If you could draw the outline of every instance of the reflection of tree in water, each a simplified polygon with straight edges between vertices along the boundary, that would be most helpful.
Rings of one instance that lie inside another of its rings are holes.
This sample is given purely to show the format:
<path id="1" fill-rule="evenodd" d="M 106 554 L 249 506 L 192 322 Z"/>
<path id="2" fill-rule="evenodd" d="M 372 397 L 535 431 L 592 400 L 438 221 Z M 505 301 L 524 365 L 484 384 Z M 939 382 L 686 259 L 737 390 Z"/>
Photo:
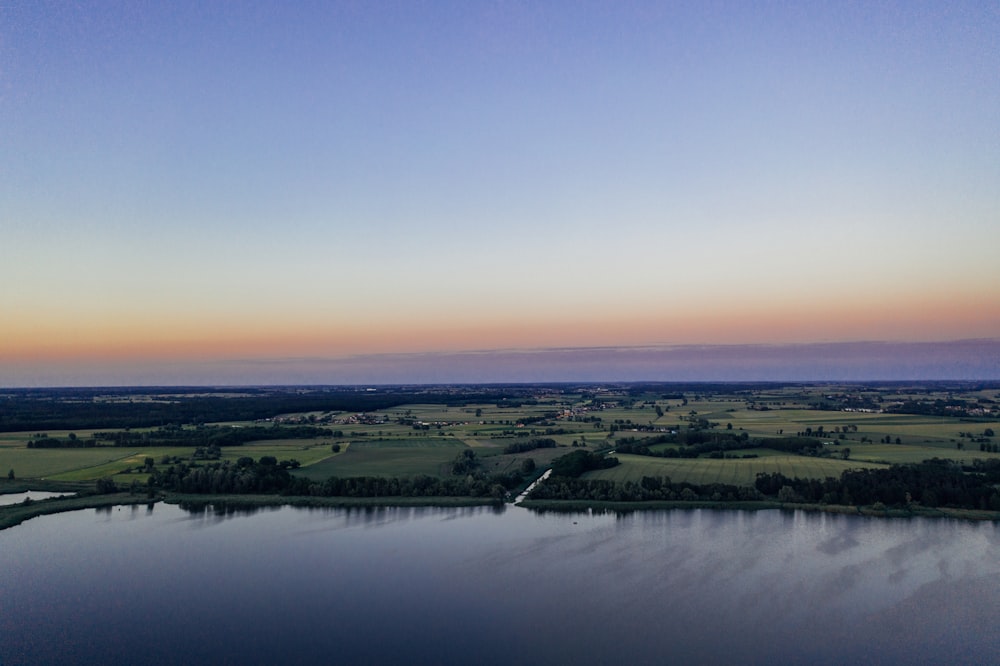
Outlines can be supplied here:
<path id="1" fill-rule="evenodd" d="M 277 511 L 283 507 L 279 506 L 236 504 L 219 501 L 211 502 L 185 501 L 178 504 L 179 508 L 194 516 L 211 516 L 217 518 L 228 518 L 238 516 L 251 516 L 262 511 Z"/>
<path id="2" fill-rule="evenodd" d="M 179 502 L 177 506 L 194 517 L 230 518 L 240 516 L 251 516 L 261 512 L 272 512 L 287 508 L 292 508 L 312 514 L 320 514 L 343 520 L 345 527 L 358 526 L 373 526 L 436 517 L 444 519 L 467 518 L 485 514 L 502 515 L 507 509 L 505 504 L 464 507 L 404 506 L 369 506 L 339 507 L 241 504 L 222 501 L 188 501 Z M 110 513 L 110 507 L 103 507 L 98 510 Z M 151 513 L 154 505 L 149 504 L 146 512 Z"/>

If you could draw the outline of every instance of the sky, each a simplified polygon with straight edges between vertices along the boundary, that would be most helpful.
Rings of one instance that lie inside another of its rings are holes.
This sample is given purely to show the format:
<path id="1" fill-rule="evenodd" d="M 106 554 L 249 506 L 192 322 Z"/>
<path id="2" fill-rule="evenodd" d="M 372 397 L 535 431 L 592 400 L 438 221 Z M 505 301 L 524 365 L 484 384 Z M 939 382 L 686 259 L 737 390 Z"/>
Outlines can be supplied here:
<path id="1" fill-rule="evenodd" d="M 0 8 L 0 386 L 558 380 L 587 379 L 921 378 L 1000 378 L 1000 5 L 995 2 L 170 2 L 5 1 Z M 893 357 L 892 364 L 858 362 L 859 343 L 875 358 Z"/>

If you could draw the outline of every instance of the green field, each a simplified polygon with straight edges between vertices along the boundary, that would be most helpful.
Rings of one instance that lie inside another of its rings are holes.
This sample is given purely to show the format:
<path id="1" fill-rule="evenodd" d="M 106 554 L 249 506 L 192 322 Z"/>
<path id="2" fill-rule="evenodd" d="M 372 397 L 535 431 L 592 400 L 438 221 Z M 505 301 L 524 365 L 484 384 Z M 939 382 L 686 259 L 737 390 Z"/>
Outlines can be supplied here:
<path id="1" fill-rule="evenodd" d="M 241 457 L 248 456 L 258 459 L 262 456 L 273 456 L 279 460 L 297 460 L 304 466 L 316 463 L 332 456 L 332 446 L 337 441 L 322 438 L 314 440 L 300 439 L 276 440 L 268 440 L 257 442 L 249 442 L 243 446 L 222 448 L 222 460 L 236 460 Z"/>
<path id="2" fill-rule="evenodd" d="M 465 448 L 461 443 L 451 441 L 427 446 L 406 445 L 393 447 L 389 442 L 372 445 L 354 443 L 341 453 L 298 470 L 295 474 L 319 481 L 332 476 L 345 477 L 364 476 L 399 477 L 423 474 L 431 476 L 445 476 L 450 474 L 450 467 L 458 452 Z"/>
<path id="3" fill-rule="evenodd" d="M 69 481 L 90 480 L 112 475 L 130 467 L 141 466 L 147 456 L 158 460 L 165 455 L 190 455 L 193 449 L 185 448 L 153 447 L 140 449 L 130 448 L 103 447 L 86 449 L 34 449 L 5 447 L 0 449 L 0 470 L 14 470 L 17 478 L 38 478 Z"/>
<path id="4" fill-rule="evenodd" d="M 844 470 L 883 466 L 876 464 L 856 461 L 777 454 L 753 459 L 695 459 L 661 458 L 623 454 L 615 454 L 621 464 L 613 468 L 589 472 L 584 475 L 584 479 L 600 479 L 618 482 L 630 481 L 639 482 L 644 476 L 667 477 L 674 483 L 683 482 L 699 485 L 703 484 L 718 483 L 742 486 L 752 486 L 758 473 L 780 473 L 788 477 L 811 478 L 839 477 Z"/>
<path id="5" fill-rule="evenodd" d="M 568 453 L 573 442 L 586 442 L 589 451 L 612 445 L 621 437 L 643 439 L 663 434 L 666 429 L 708 423 L 719 431 L 745 432 L 752 438 L 821 431 L 832 458 L 791 456 L 764 449 L 748 449 L 755 459 L 675 459 L 619 455 L 620 467 L 590 473 L 590 479 L 639 480 L 644 476 L 669 476 L 674 482 L 750 484 L 760 471 L 810 477 L 837 476 L 845 469 L 877 464 L 912 463 L 935 457 L 963 462 L 1000 457 L 1000 453 L 984 452 L 970 434 L 980 437 L 988 428 L 1000 433 L 1000 420 L 814 409 L 811 404 L 831 405 L 831 394 L 846 392 L 880 400 L 949 398 L 955 391 L 897 390 L 831 385 L 789 385 L 750 391 L 685 390 L 683 400 L 669 387 L 640 392 L 615 386 L 580 389 L 538 388 L 536 395 L 524 394 L 521 406 L 511 399 L 452 406 L 417 402 L 363 414 L 317 410 L 280 416 L 293 422 L 322 422 L 330 437 L 260 441 L 222 449 L 222 460 L 268 456 L 301 463 L 296 473 L 319 480 L 332 476 L 447 476 L 455 456 L 467 447 L 475 451 L 485 473 L 505 473 L 518 468 L 527 457 L 543 468 L 555 457 Z M 142 468 L 147 456 L 160 465 L 163 456 L 191 460 L 194 448 L 171 448 L 26 449 L 33 432 L 0 433 L 0 474 L 13 469 L 17 477 L 85 482 L 112 475 L 120 482 L 144 481 L 147 474 Z M 559 447 L 505 455 L 504 447 L 542 437 L 554 439 Z M 989 389 L 964 394 L 988 404 L 1000 403 L 1000 391 Z M 66 438 L 70 431 L 48 431 L 50 437 Z M 74 434 L 86 439 L 94 430 L 78 429 Z M 849 460 L 839 458 L 844 448 L 851 448 Z M 331 450 L 336 443 L 343 448 L 338 455 Z M 226 422 L 250 426 L 256 422 Z M 653 445 L 654 451 L 673 445 Z"/>
<path id="6" fill-rule="evenodd" d="M 25 447 L 28 441 L 36 438 L 35 433 L 25 432 L 0 432 L 0 451 L 6 448 L 13 447 Z M 63 430 L 50 430 L 45 433 L 52 437 L 64 439 L 72 432 L 77 435 L 83 440 L 93 435 L 98 430 L 77 430 L 73 431 Z"/>
<path id="7" fill-rule="evenodd" d="M 851 459 L 899 464 L 918 463 L 935 457 L 959 462 L 970 463 L 974 460 L 1000 459 L 1000 454 L 979 452 L 979 450 L 957 450 L 954 446 L 950 447 L 869 443 L 861 444 L 854 442 L 850 443 Z"/>

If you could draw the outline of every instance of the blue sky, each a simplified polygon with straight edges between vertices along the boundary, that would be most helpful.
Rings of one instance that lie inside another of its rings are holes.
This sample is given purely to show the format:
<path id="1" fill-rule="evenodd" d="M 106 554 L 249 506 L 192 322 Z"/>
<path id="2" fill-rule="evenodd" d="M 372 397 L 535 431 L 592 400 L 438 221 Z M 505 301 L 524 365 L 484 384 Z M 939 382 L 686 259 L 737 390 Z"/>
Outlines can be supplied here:
<path id="1" fill-rule="evenodd" d="M 74 368 L 119 364 L 155 377 L 157 368 L 382 354 L 612 346 L 1000 339 L 1000 6 L 995 3 L 514 3 L 57 3 L 13 1 L 0 8 L 0 308 L 0 384 L 31 383 L 33 369 L 87 384 Z"/>

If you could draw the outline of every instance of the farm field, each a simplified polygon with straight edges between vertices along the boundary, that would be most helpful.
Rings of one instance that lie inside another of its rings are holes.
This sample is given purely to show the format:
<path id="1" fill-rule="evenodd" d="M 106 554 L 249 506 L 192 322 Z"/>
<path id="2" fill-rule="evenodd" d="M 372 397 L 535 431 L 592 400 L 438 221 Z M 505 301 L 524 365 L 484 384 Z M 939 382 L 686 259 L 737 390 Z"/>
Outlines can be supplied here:
<path id="1" fill-rule="evenodd" d="M 22 446 L 17 447 L 11 446 L 0 447 L 0 469 L 15 470 L 17 477 L 72 481 L 94 480 L 98 478 L 120 476 L 118 480 L 130 481 L 137 477 L 133 474 L 121 474 L 125 469 L 143 467 L 146 458 L 152 458 L 158 465 L 164 456 L 186 458 L 193 454 L 194 447 L 104 447 L 69 449 L 27 449 Z M 296 459 L 303 465 L 310 465 L 332 456 L 331 442 L 313 443 L 309 440 L 270 440 L 222 449 L 222 459 L 234 461 L 247 455 L 258 460 L 261 456 L 273 456 L 279 459 Z"/>
<path id="2" fill-rule="evenodd" d="M 295 471 L 296 475 L 319 481 L 332 476 L 343 477 L 365 476 L 388 477 L 414 476 L 420 474 L 431 476 L 445 476 L 449 474 L 452 461 L 465 446 L 457 442 L 448 440 L 434 444 L 394 446 L 387 442 L 372 445 L 367 443 L 352 443 L 343 451 Z"/>
<path id="3" fill-rule="evenodd" d="M 93 480 L 141 463 L 146 456 L 154 457 L 164 455 L 167 451 L 159 448 L 141 449 L 125 449 L 109 447 L 86 449 L 34 449 L 3 447 L 0 451 L 0 467 L 4 470 L 14 470 L 18 478 L 35 478 L 59 480 Z M 172 453 L 189 453 L 188 449 L 175 450 L 171 449 Z"/>
<path id="4" fill-rule="evenodd" d="M 482 469 L 488 473 L 497 473 L 501 474 L 510 472 L 518 468 L 524 460 L 532 459 L 539 468 L 544 468 L 550 465 L 553 459 L 564 455 L 573 450 L 564 446 L 560 446 L 553 448 L 542 448 L 514 454 L 504 454 L 501 449 L 491 454 L 487 453 L 482 455 L 480 459 Z"/>
<path id="5" fill-rule="evenodd" d="M 336 440 L 322 438 L 315 440 L 292 439 L 286 440 L 266 440 L 258 442 L 250 442 L 241 446 L 223 448 L 221 459 L 234 461 L 246 455 L 258 459 L 262 456 L 272 456 L 279 460 L 297 460 L 302 466 L 314 464 L 333 455 L 331 448 Z"/>
<path id="6" fill-rule="evenodd" d="M 872 463 L 790 455 L 773 455 L 752 459 L 693 459 L 659 458 L 626 454 L 615 454 L 621 464 L 613 468 L 588 472 L 581 478 L 588 479 L 602 479 L 620 483 L 626 481 L 640 482 L 644 476 L 667 477 L 674 483 L 683 482 L 695 484 L 721 483 L 742 486 L 753 486 L 757 473 L 780 473 L 788 477 L 811 478 L 839 477 L 842 472 L 849 469 L 870 468 L 885 466 Z"/>
<path id="7" fill-rule="evenodd" d="M 682 430 L 763 438 L 807 434 L 824 443 L 830 457 L 808 457 L 751 447 L 742 452 L 759 456 L 751 459 L 665 458 L 618 454 L 621 466 L 588 473 L 587 478 L 638 481 L 644 476 L 669 476 L 674 482 L 752 484 L 757 472 L 779 472 L 787 476 L 815 477 L 836 476 L 846 469 L 895 463 L 916 463 L 935 457 L 962 463 L 1000 459 L 995 434 L 1000 427 L 1000 388 L 978 387 L 965 391 L 940 386 L 882 387 L 843 385 L 792 385 L 754 388 L 593 385 L 584 387 L 521 387 L 497 390 L 497 401 L 482 401 L 483 389 L 475 388 L 476 401 L 462 403 L 463 387 L 440 389 L 454 404 L 415 401 L 368 411 L 311 407 L 300 412 L 286 410 L 255 421 L 220 419 L 217 425 L 266 428 L 268 423 L 323 428 L 315 438 L 253 441 L 221 449 L 221 460 L 234 462 L 243 457 L 298 461 L 300 466 L 293 474 L 319 480 L 332 476 L 449 476 L 454 458 L 467 449 L 475 453 L 479 473 L 502 474 L 518 469 L 529 457 L 542 469 L 583 442 L 588 452 L 613 446 L 620 438 L 649 439 Z M 15 471 L 16 477 L 89 482 L 108 476 L 124 484 L 146 480 L 145 459 L 204 464 L 193 458 L 194 447 L 117 447 L 30 449 L 25 447 L 38 431 L 0 432 L 0 472 Z M 879 412 L 880 405 L 901 404 L 904 400 L 929 404 L 960 404 L 985 416 Z M 71 432 L 82 439 L 117 428 L 38 429 L 53 438 L 66 439 Z M 554 440 L 558 447 L 504 454 L 504 447 L 543 438 Z M 159 398 L 133 390 L 129 395 L 136 413 Z M 94 403 L 122 406 L 121 398 L 96 395 Z M 198 399 L 199 392 L 173 394 L 173 400 Z M 670 448 L 676 444 L 653 443 L 652 451 Z M 282 405 L 289 405 L 288 391 L 280 394 Z M 865 404 L 864 412 L 841 406 Z M 229 399 L 237 401 L 244 395 L 234 391 Z M 851 449 L 848 460 L 842 460 L 843 449 Z M 131 428 L 133 433 L 151 429 L 145 426 Z"/>
<path id="8" fill-rule="evenodd" d="M 981 433 L 988 428 L 1000 433 L 1000 421 L 988 420 L 965 421 L 955 418 L 924 415 L 857 413 L 795 408 L 760 411 L 730 406 L 720 410 L 716 404 L 702 410 L 695 409 L 681 420 L 682 425 L 696 419 L 705 419 L 721 428 L 731 425 L 734 431 L 745 431 L 752 437 L 790 436 L 810 430 L 814 435 L 829 441 L 837 440 L 848 446 L 859 445 L 863 440 L 877 442 L 888 436 L 893 443 L 898 437 L 902 444 L 936 447 L 955 450 L 964 433 Z M 628 432 L 632 429 L 625 424 L 620 431 Z"/>
<path id="9" fill-rule="evenodd" d="M 28 441 L 36 438 L 36 434 L 32 432 L 0 432 L 0 451 L 12 447 L 25 447 Z M 44 432 L 49 436 L 62 439 L 66 438 L 72 433 L 83 439 L 90 437 L 95 433 L 106 429 L 82 429 L 80 430 L 48 430 Z"/>
<path id="10" fill-rule="evenodd" d="M 918 463 L 931 458 L 937 458 L 960 462 L 970 463 L 975 460 L 995 460 L 1000 459 L 1000 454 L 980 452 L 979 450 L 957 450 L 954 446 L 950 447 L 870 443 L 860 444 L 855 442 L 850 444 L 852 460 L 859 460 L 897 464 Z"/>

